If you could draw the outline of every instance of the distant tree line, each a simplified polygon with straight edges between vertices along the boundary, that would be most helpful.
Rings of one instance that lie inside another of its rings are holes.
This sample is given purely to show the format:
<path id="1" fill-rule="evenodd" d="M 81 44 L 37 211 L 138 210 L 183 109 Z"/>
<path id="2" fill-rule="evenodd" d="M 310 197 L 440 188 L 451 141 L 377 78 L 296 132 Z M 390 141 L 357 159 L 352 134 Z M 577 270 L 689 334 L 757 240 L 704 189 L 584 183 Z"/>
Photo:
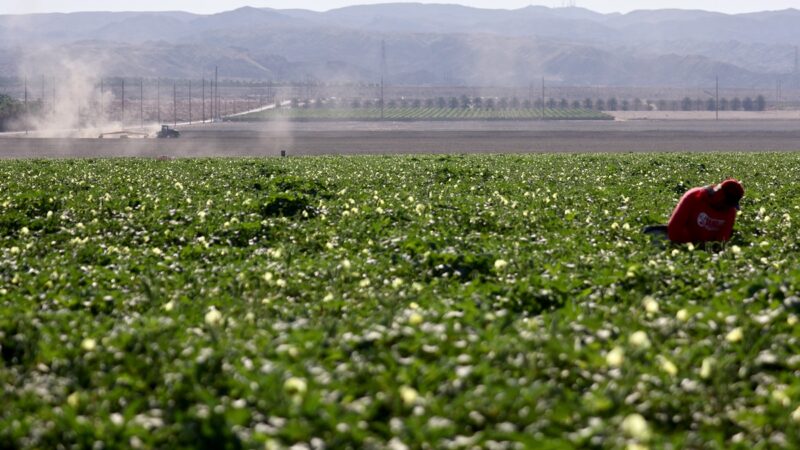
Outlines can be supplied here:
<path id="1" fill-rule="evenodd" d="M 715 111 L 717 107 L 715 98 L 704 99 L 700 98 L 692 99 L 688 97 L 681 100 L 643 100 L 639 98 L 627 99 L 607 98 L 575 100 L 548 98 L 543 102 L 541 98 L 533 99 L 521 99 L 517 97 L 469 97 L 464 95 L 459 97 L 411 98 L 390 99 L 386 101 L 386 108 L 433 108 L 502 110 L 513 109 L 540 109 L 544 107 L 551 109 L 580 109 L 606 111 Z M 291 108 L 370 108 L 381 107 L 381 100 L 372 98 L 308 99 L 293 98 L 290 103 Z M 762 94 L 755 98 L 747 97 L 743 99 L 736 97 L 732 99 L 720 98 L 719 107 L 720 111 L 764 111 L 766 107 L 766 99 Z"/>

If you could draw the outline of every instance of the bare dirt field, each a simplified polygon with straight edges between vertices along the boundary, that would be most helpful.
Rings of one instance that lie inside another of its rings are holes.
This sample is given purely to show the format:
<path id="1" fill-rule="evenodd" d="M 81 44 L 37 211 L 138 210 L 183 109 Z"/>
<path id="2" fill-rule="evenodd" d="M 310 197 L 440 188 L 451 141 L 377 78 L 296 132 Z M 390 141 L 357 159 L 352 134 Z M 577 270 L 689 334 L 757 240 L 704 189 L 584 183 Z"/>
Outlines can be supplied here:
<path id="1" fill-rule="evenodd" d="M 453 153 L 624 152 L 775 151 L 800 151 L 800 120 L 740 120 L 719 121 L 695 120 L 652 120 L 565 122 L 411 122 L 271 123 L 230 123 L 197 125 L 180 127 L 183 136 L 178 140 L 138 139 L 90 139 L 25 137 L 18 134 L 0 135 L 0 158 L 121 157 L 158 157 L 276 156 L 284 149 L 288 155 Z"/>

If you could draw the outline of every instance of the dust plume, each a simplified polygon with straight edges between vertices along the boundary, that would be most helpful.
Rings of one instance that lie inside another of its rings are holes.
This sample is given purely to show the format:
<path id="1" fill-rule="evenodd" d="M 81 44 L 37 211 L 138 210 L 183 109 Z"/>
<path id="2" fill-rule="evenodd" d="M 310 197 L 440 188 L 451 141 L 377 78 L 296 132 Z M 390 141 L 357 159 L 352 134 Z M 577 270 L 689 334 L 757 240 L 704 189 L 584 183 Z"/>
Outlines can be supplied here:
<path id="1" fill-rule="evenodd" d="M 124 129 L 120 114 L 121 104 L 108 84 L 103 90 L 104 62 L 100 56 L 68 51 L 60 47 L 41 44 L 35 44 L 26 47 L 18 67 L 18 78 L 27 79 L 30 95 L 42 97 L 41 110 L 27 118 L 27 125 L 36 137 L 97 137 L 101 134 Z M 153 132 L 156 124 L 151 124 L 146 132 Z M 135 128 L 139 128 L 138 122 Z"/>

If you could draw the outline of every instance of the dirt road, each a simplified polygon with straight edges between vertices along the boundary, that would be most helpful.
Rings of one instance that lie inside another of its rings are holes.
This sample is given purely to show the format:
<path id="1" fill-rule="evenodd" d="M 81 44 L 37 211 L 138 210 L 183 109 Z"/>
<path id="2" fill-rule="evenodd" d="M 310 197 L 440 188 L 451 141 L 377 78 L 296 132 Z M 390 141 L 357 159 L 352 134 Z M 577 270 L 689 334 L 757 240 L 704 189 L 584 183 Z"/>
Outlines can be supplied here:
<path id="1" fill-rule="evenodd" d="M 176 140 L 138 139 L 74 139 L 58 138 L 42 139 L 13 136 L 0 137 L 0 158 L 63 157 L 145 157 L 276 156 L 284 149 L 290 155 L 442 153 L 634 152 L 763 151 L 800 151 L 800 121 L 732 121 L 710 122 L 670 120 L 666 121 L 593 122 L 509 122 L 319 123 L 245 124 L 229 123 L 183 127 L 181 138 Z"/>

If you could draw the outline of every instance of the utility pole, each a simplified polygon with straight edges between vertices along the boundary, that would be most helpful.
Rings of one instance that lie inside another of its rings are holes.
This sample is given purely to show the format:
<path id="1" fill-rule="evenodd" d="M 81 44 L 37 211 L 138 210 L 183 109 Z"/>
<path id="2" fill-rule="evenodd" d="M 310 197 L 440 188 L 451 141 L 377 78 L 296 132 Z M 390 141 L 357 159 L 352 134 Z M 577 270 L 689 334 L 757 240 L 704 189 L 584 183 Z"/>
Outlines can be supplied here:
<path id="1" fill-rule="evenodd" d="M 56 79 L 57 78 L 53 77 L 52 82 L 52 97 L 51 114 L 55 116 L 56 104 Z"/>
<path id="2" fill-rule="evenodd" d="M 716 86 L 715 105 L 715 109 L 716 119 L 718 122 L 719 118 L 719 78 L 720 77 L 716 76 Z"/>
<path id="3" fill-rule="evenodd" d="M 534 84 L 535 83 L 531 82 L 529 84 L 529 90 L 528 101 L 531 108 L 533 108 L 533 98 L 534 88 Z"/>
<path id="4" fill-rule="evenodd" d="M 42 75 L 41 84 L 41 111 L 44 111 L 45 99 L 45 77 L 46 76 Z"/>
<path id="5" fill-rule="evenodd" d="M 216 96 L 215 101 L 216 105 L 215 106 L 215 110 L 218 117 L 220 114 L 219 106 L 220 96 L 219 92 L 218 75 L 218 66 L 215 66 L 215 80 L 216 90 L 215 94 Z"/>
<path id="6" fill-rule="evenodd" d="M 101 76 L 100 85 L 100 115 L 103 120 L 105 120 L 105 116 L 104 97 L 104 80 Z"/>
<path id="7" fill-rule="evenodd" d="M 125 119 L 125 81 L 123 77 L 122 82 L 122 101 L 121 105 L 122 113 L 122 117 L 121 121 L 124 129 Z"/>
<path id="8" fill-rule="evenodd" d="M 157 121 L 160 127 L 161 123 L 161 119 L 160 98 L 160 78 L 157 78 Z"/>
<path id="9" fill-rule="evenodd" d="M 192 83 L 190 78 L 189 83 L 189 92 L 188 96 L 189 106 L 189 124 L 193 123 L 192 122 Z"/>
<path id="10" fill-rule="evenodd" d="M 203 74 L 202 85 L 202 123 L 205 123 L 205 94 L 205 74 Z"/>
<path id="11" fill-rule="evenodd" d="M 541 109 L 541 119 L 544 120 L 545 118 L 545 80 L 542 76 L 541 95 L 542 106 Z"/>
<path id="12" fill-rule="evenodd" d="M 27 77 L 25 77 L 24 82 L 24 95 L 25 117 L 25 130 L 26 136 L 28 133 L 28 122 L 29 118 L 28 97 L 28 81 Z"/>
<path id="13" fill-rule="evenodd" d="M 777 104 L 776 106 L 779 110 L 782 104 L 782 81 L 779 77 L 777 83 L 777 87 L 776 100 Z"/>
<path id="14" fill-rule="evenodd" d="M 381 80 L 380 93 L 381 101 L 380 99 L 381 107 L 381 120 L 384 120 L 385 114 L 385 88 L 386 66 L 386 53 L 385 40 L 382 40 L 381 47 Z"/>
<path id="15" fill-rule="evenodd" d="M 173 120 L 175 128 L 177 125 L 177 92 L 176 83 L 174 80 L 173 85 Z"/>
<path id="16" fill-rule="evenodd" d="M 140 128 L 144 130 L 143 121 L 143 107 L 144 103 L 143 88 L 143 78 L 140 78 Z"/>

